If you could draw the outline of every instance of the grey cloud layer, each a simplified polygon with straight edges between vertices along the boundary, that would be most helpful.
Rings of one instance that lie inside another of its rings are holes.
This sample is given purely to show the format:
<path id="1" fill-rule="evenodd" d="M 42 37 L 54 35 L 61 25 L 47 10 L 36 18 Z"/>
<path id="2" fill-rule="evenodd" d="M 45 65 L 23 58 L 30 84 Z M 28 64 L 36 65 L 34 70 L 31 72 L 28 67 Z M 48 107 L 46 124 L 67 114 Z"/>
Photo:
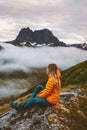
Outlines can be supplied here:
<path id="1" fill-rule="evenodd" d="M 0 52 L 0 71 L 6 72 L 11 71 L 18 70 L 22 70 L 28 72 L 30 67 L 47 67 L 48 64 L 53 62 L 57 64 L 59 68 L 63 69 L 63 70 L 76 64 L 81 62 L 82 61 L 87 60 L 87 56 L 86 54 L 87 52 L 76 48 L 70 47 L 71 48 L 67 47 L 55 47 L 57 48 L 52 47 L 48 47 L 36 48 L 37 49 L 33 48 L 28 48 L 26 47 L 22 48 L 13 46 L 13 45 L 1 43 L 0 45 L 4 47 L 5 49 Z"/>

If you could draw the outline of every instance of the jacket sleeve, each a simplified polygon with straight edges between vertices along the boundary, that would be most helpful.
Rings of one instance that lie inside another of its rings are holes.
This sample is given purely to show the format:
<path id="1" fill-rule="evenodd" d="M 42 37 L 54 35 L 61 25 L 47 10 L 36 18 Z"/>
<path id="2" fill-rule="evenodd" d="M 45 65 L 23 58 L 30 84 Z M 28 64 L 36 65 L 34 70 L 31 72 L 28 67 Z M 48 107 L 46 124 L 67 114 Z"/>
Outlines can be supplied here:
<path id="1" fill-rule="evenodd" d="M 50 77 L 47 82 L 46 84 L 46 88 L 39 93 L 38 96 L 38 97 L 42 98 L 46 98 L 47 97 L 53 92 L 54 86 L 54 82 L 52 77 Z"/>

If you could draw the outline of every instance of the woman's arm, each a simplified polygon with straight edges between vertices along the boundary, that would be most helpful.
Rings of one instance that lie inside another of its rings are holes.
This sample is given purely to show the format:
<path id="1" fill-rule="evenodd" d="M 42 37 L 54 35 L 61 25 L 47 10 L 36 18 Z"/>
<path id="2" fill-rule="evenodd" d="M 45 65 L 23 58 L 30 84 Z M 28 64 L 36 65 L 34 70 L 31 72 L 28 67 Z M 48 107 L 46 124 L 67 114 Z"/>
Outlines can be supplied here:
<path id="1" fill-rule="evenodd" d="M 50 77 L 47 82 L 46 84 L 46 88 L 40 92 L 37 96 L 41 98 L 45 98 L 46 97 L 52 93 L 54 89 L 54 82 L 52 77 Z"/>

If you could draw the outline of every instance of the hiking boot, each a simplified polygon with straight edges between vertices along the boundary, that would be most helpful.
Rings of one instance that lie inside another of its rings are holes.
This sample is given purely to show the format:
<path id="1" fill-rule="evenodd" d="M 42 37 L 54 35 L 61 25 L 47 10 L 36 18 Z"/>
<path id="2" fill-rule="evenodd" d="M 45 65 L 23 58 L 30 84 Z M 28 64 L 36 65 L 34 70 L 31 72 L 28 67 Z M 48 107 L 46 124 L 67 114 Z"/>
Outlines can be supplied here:
<path id="1" fill-rule="evenodd" d="M 10 106 L 15 109 L 17 109 L 17 107 L 18 103 L 14 103 L 13 101 L 10 101 Z"/>

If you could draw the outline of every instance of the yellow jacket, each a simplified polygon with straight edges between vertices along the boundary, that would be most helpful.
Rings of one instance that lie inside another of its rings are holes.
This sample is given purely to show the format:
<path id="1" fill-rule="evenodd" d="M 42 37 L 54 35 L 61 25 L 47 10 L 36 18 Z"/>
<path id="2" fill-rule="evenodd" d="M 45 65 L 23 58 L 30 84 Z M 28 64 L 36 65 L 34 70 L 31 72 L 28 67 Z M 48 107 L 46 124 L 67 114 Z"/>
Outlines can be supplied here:
<path id="1" fill-rule="evenodd" d="M 60 79 L 61 75 L 59 69 L 57 73 L 59 81 L 58 83 L 58 87 L 55 92 L 54 85 L 54 80 L 52 76 L 50 76 L 46 84 L 45 89 L 40 92 L 39 91 L 38 97 L 43 98 L 45 98 L 48 102 L 52 104 L 56 104 L 58 102 L 61 88 L 61 83 Z"/>

